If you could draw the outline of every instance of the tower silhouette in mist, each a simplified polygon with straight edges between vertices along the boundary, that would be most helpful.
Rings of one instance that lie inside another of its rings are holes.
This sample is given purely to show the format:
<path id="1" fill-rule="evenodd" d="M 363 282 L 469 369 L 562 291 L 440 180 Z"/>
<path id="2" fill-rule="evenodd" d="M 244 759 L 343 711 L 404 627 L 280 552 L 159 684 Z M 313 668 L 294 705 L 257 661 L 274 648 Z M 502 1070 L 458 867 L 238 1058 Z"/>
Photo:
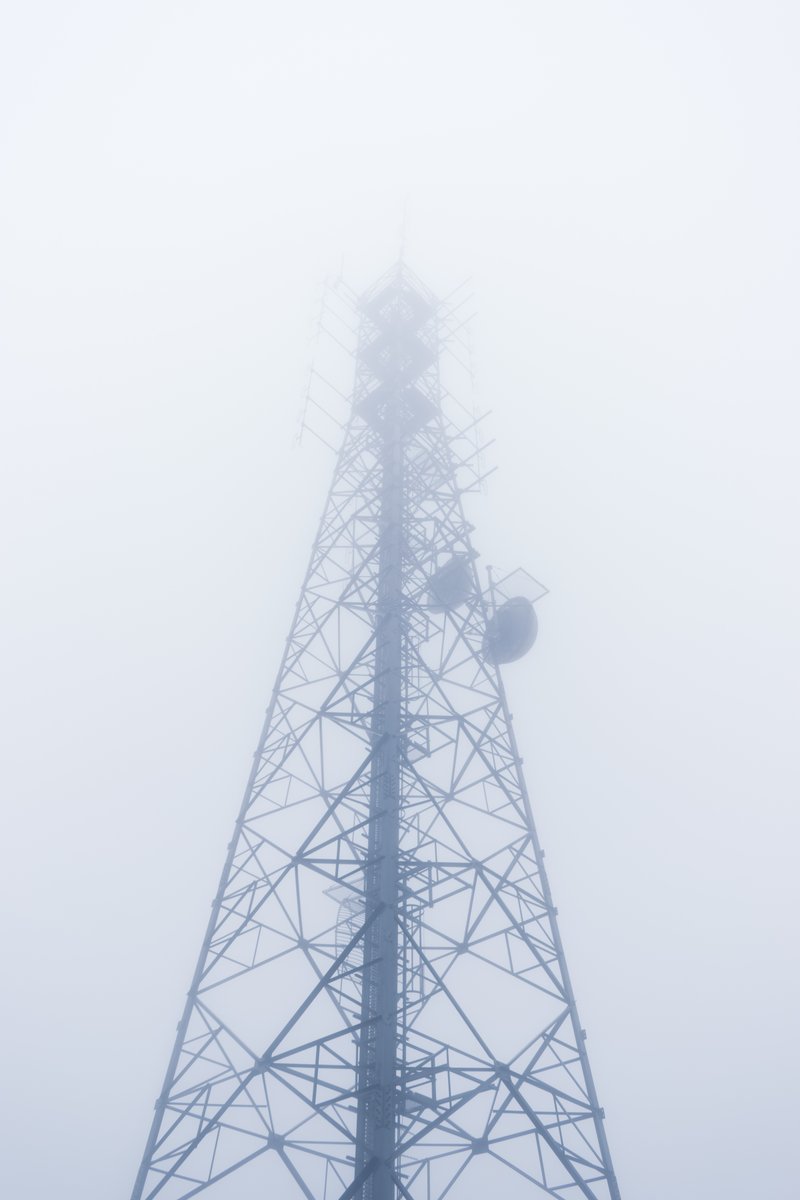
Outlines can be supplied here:
<path id="1" fill-rule="evenodd" d="M 530 647 L 537 628 L 527 576 L 487 583 L 480 579 L 461 498 L 474 474 L 469 441 L 447 415 L 439 367 L 449 312 L 402 264 L 383 277 L 358 303 L 359 336 L 353 394 L 334 475 L 134 1189 L 133 1200 L 180 1200 L 207 1191 L 218 1200 L 351 1200 L 473 1200 L 486 1194 L 513 1200 L 535 1195 L 620 1200 L 499 670 Z"/>

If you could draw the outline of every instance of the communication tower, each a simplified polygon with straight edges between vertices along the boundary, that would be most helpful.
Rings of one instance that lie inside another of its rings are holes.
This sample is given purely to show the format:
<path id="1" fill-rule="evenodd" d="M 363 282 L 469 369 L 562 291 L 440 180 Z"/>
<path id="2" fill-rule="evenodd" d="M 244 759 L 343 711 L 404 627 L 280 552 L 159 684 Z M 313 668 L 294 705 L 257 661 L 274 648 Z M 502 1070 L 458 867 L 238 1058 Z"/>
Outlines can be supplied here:
<path id="1" fill-rule="evenodd" d="M 132 1200 L 185 1200 L 206 1191 L 217 1200 L 475 1200 L 482 1196 L 620 1199 L 499 668 L 527 652 L 537 632 L 531 579 L 520 574 L 488 583 L 480 577 L 463 504 L 465 457 L 461 432 L 446 414 L 439 369 L 446 310 L 408 268 L 400 264 L 359 300 L 355 383 L 331 485 L 138 1174 Z"/>

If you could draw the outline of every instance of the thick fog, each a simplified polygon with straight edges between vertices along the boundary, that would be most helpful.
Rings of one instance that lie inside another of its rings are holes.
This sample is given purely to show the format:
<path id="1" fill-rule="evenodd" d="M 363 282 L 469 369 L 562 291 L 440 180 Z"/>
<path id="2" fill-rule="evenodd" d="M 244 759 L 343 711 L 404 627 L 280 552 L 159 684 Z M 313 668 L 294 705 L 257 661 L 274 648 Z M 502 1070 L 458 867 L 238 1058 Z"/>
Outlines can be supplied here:
<path id="1" fill-rule="evenodd" d="M 482 563 L 526 568 L 547 585 L 536 649 L 504 672 L 624 1200 L 748 1200 L 795 1195 L 797 1122 L 798 568 L 798 9 L 781 1 L 649 3 L 304 3 L 34 1 L 5 7 L 2 38 L 2 587 L 3 1191 L 17 1200 L 108 1200 L 129 1195 L 334 461 L 309 434 L 296 445 L 310 365 L 329 354 L 317 325 L 325 282 L 340 274 L 360 292 L 399 255 L 441 296 L 470 279 L 476 405 L 489 415 L 491 480 L 469 506 Z"/>

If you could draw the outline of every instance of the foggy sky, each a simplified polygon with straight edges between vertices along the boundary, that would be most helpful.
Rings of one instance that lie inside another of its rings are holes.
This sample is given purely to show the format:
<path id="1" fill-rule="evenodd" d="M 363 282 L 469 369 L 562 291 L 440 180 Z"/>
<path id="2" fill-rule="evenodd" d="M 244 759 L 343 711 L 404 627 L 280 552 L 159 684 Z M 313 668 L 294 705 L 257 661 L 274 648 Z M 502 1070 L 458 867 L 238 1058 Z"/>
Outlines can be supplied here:
<path id="1" fill-rule="evenodd" d="M 45 2 L 6 5 L 0 42 L 2 514 L 3 1065 L 1 1141 L 4 1189 L 17 1200 L 102 1200 L 129 1195 L 333 464 L 313 439 L 294 445 L 307 380 L 323 281 L 339 272 L 359 291 L 396 259 L 405 209 L 407 261 L 438 294 L 472 278 L 477 404 L 489 410 L 491 486 L 469 509 L 483 563 L 526 568 L 547 584 L 536 651 L 504 672 L 624 1200 L 788 1200 L 796 1191 L 798 957 L 797 953 L 798 451 L 798 9 L 790 3 L 443 3 Z"/>

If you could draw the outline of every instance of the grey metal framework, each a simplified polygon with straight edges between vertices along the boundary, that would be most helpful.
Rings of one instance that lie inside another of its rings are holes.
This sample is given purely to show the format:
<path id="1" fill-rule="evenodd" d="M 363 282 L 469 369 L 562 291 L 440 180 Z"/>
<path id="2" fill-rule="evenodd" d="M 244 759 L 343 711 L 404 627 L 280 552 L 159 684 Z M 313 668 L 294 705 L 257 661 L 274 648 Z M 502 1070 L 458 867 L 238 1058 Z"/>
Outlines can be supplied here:
<path id="1" fill-rule="evenodd" d="M 535 1195 L 620 1200 L 500 675 L 484 643 L 493 600 L 480 583 L 462 502 L 460 435 L 444 412 L 439 370 L 443 306 L 403 265 L 382 278 L 361 301 L 355 388 L 334 475 L 133 1193 L 133 1200 L 182 1200 L 208 1190 L 219 1200 L 271 1197 L 282 1200 L 470 1200 L 493 1193 L 508 1200 Z M 433 602 L 430 581 L 453 560 L 466 565 L 466 592 L 449 606 Z"/>

